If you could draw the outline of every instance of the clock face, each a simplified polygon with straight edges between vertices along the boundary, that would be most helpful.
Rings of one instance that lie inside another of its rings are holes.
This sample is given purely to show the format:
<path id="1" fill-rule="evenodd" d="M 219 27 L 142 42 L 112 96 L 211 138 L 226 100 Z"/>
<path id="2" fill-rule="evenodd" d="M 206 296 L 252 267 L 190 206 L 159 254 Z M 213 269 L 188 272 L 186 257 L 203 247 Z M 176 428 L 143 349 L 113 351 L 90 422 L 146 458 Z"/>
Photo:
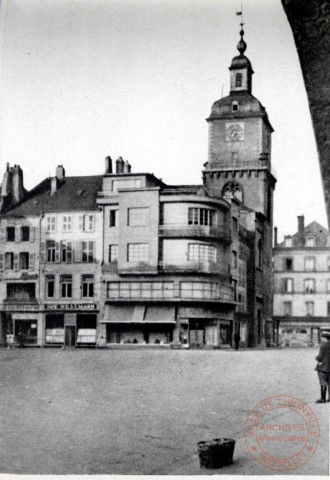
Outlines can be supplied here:
<path id="1" fill-rule="evenodd" d="M 226 126 L 226 141 L 232 142 L 243 141 L 244 139 L 244 123 L 240 122 L 241 123 L 227 123 Z"/>

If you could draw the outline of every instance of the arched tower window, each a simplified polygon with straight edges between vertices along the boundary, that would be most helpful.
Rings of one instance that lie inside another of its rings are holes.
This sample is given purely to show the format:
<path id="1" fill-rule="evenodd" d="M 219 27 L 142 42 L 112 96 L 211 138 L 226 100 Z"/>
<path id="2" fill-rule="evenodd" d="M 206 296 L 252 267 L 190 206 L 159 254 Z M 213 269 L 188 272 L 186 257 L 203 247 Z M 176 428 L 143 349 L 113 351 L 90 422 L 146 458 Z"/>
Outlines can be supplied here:
<path id="1" fill-rule="evenodd" d="M 228 181 L 224 186 L 222 190 L 222 194 L 221 196 L 225 199 L 229 199 L 227 200 L 234 198 L 238 199 L 239 201 L 243 203 L 243 189 L 241 185 L 238 182 L 234 181 Z"/>
<path id="2" fill-rule="evenodd" d="M 235 79 L 235 87 L 242 87 L 242 73 L 237 73 Z"/>

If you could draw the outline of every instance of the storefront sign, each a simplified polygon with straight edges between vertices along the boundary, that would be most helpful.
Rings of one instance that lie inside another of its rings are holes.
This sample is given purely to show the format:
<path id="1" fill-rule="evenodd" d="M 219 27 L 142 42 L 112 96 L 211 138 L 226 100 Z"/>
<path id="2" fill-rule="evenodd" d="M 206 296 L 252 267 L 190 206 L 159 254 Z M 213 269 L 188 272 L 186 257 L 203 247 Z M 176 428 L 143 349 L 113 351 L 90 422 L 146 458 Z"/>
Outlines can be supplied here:
<path id="1" fill-rule="evenodd" d="M 2 310 L 7 311 L 34 311 L 39 310 L 39 305 L 27 304 L 3 304 L 2 309 Z"/>
<path id="2" fill-rule="evenodd" d="M 78 303 L 80 304 L 46 304 L 45 306 L 45 310 L 82 310 L 93 311 L 97 310 L 97 305 L 95 304 L 84 304 Z"/>
<path id="3" fill-rule="evenodd" d="M 22 280 L 37 280 L 38 278 L 38 274 L 30 274 L 26 272 L 22 272 L 20 278 Z"/>

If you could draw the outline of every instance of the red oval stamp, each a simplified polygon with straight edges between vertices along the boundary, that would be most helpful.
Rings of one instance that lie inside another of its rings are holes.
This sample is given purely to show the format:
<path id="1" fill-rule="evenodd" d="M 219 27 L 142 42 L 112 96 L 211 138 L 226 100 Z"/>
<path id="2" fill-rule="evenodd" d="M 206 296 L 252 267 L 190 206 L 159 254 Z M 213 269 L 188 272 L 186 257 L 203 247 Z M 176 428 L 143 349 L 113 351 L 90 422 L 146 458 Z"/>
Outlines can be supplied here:
<path id="1" fill-rule="evenodd" d="M 298 468 L 307 462 L 314 454 L 318 446 L 320 435 L 318 419 L 309 405 L 297 398 L 285 395 L 277 395 L 265 399 L 257 404 L 249 413 L 244 426 L 244 437 L 246 446 L 250 454 L 259 464 L 268 469 L 283 472 Z"/>

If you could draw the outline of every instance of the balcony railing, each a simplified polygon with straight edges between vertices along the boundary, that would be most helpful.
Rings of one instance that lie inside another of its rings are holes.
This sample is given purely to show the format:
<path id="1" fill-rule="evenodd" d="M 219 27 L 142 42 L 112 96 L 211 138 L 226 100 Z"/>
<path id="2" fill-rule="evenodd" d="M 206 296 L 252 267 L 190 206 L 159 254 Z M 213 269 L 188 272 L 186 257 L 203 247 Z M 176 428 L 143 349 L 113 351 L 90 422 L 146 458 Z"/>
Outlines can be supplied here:
<path id="1" fill-rule="evenodd" d="M 229 228 L 224 226 L 206 226 L 198 225 L 176 224 L 169 224 L 165 225 L 159 225 L 159 234 L 164 237 L 192 237 L 197 238 L 202 237 L 206 237 L 214 239 L 225 240 L 229 241 L 231 237 Z"/>
<path id="2" fill-rule="evenodd" d="M 213 262 L 190 261 L 184 262 L 177 260 L 173 259 L 173 260 L 160 261 L 159 263 L 160 269 L 164 272 L 184 272 L 205 273 L 220 274 L 225 276 L 229 276 L 229 266 L 226 266 Z"/>

